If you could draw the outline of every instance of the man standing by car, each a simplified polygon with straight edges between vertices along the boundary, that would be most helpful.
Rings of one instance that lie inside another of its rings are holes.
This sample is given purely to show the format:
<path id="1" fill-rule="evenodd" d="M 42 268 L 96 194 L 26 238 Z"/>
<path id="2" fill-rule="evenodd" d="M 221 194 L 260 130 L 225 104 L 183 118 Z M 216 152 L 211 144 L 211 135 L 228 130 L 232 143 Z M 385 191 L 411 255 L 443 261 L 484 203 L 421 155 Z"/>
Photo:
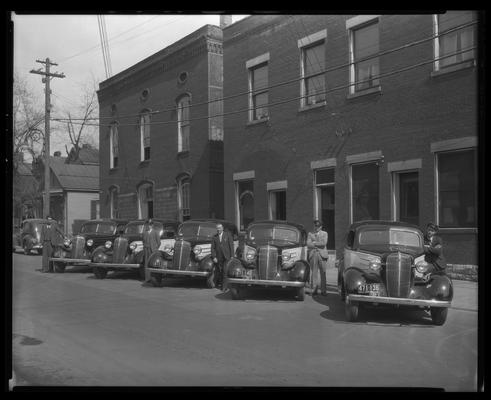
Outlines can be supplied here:
<path id="1" fill-rule="evenodd" d="M 144 254 L 144 260 L 145 281 L 150 281 L 150 274 L 148 271 L 148 262 L 151 254 L 155 251 L 160 247 L 160 235 L 158 231 L 154 227 L 153 220 L 149 218 L 145 225 L 142 237 Z"/>
<path id="2" fill-rule="evenodd" d="M 214 235 L 212 239 L 211 251 L 211 255 L 214 263 L 217 265 L 218 269 L 217 286 L 223 290 L 224 276 L 224 266 L 227 261 L 233 256 L 234 252 L 234 248 L 233 237 L 229 231 L 224 231 L 223 225 L 219 222 L 216 226 L 217 230 L 217 234 Z"/>
<path id="3" fill-rule="evenodd" d="M 426 225 L 426 233 L 424 238 L 425 260 L 428 263 L 433 265 L 434 269 L 434 273 L 439 274 L 444 273 L 446 267 L 446 263 L 443 254 L 443 241 L 440 236 L 437 235 L 439 229 L 437 225 L 431 222 Z"/>
<path id="4" fill-rule="evenodd" d="M 321 295 L 326 296 L 326 274 L 325 261 L 328 257 L 326 247 L 328 239 L 328 235 L 326 231 L 322 230 L 322 223 L 318 220 L 314 220 L 314 232 L 309 232 L 307 240 L 307 245 L 309 249 L 308 256 L 308 260 L 311 267 L 311 281 L 312 295 L 317 294 L 319 283 L 319 277 L 320 279 L 320 287 Z"/>
<path id="5" fill-rule="evenodd" d="M 49 258 L 52 257 L 53 247 L 55 245 L 59 242 L 59 238 L 60 238 L 57 234 L 61 235 L 61 238 L 64 238 L 64 234 L 52 217 L 48 215 L 47 217 L 48 223 L 43 225 L 42 230 L 43 249 L 42 250 L 42 272 L 53 272 L 52 268 L 49 262 Z"/>

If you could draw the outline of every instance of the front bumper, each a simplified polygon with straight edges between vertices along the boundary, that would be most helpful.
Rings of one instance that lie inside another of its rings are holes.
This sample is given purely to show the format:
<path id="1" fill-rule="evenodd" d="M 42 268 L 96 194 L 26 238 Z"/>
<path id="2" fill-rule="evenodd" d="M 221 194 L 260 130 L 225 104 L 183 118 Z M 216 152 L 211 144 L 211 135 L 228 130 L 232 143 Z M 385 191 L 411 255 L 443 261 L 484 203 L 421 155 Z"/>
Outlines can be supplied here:
<path id="1" fill-rule="evenodd" d="M 151 273 L 155 273 L 173 275 L 187 276 L 194 277 L 192 276 L 204 277 L 208 277 L 213 272 L 211 271 L 191 271 L 175 270 L 171 269 L 155 268 L 148 268 L 148 269 Z"/>
<path id="2" fill-rule="evenodd" d="M 360 295 L 354 294 L 350 294 L 345 297 L 348 302 L 364 302 L 373 303 L 394 304 L 410 306 L 437 307 L 442 307 L 447 308 L 451 306 L 451 301 L 431 300 L 403 298 L 379 296 Z"/>
<path id="3" fill-rule="evenodd" d="M 88 259 L 80 259 L 62 258 L 49 258 L 49 262 L 50 261 L 65 263 L 71 263 L 82 264 L 86 265 L 90 263 L 90 260 Z"/>
<path id="4" fill-rule="evenodd" d="M 237 284 L 247 286 L 269 286 L 292 287 L 304 287 L 306 282 L 296 281 L 291 281 L 269 280 L 248 279 L 234 278 L 227 278 L 228 284 Z"/>
<path id="5" fill-rule="evenodd" d="M 89 266 L 94 267 L 98 267 L 112 269 L 138 269 L 140 266 L 140 264 L 125 264 L 105 263 L 95 263 L 91 262 L 90 261 Z"/>

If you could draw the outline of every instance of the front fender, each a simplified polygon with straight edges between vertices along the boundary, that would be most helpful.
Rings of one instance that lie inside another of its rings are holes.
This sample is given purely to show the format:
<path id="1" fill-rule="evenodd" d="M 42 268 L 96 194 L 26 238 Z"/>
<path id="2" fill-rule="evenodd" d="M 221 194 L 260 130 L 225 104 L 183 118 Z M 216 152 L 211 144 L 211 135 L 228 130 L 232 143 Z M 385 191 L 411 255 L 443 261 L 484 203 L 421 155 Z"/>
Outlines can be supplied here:
<path id="1" fill-rule="evenodd" d="M 432 275 L 432 276 L 427 286 L 428 294 L 433 298 L 440 300 L 451 301 L 453 298 L 453 285 L 451 280 L 448 276 L 444 275 Z"/>
<path id="2" fill-rule="evenodd" d="M 148 267 L 153 268 L 162 268 L 164 260 L 165 260 L 164 252 L 160 250 L 158 250 L 150 254 L 150 256 L 148 262 Z"/>
<path id="3" fill-rule="evenodd" d="M 300 261 L 296 261 L 292 269 L 291 268 L 290 276 L 291 280 L 307 282 L 309 280 L 310 272 L 310 267 L 308 263 L 302 260 Z"/>
<path id="4" fill-rule="evenodd" d="M 224 267 L 226 272 L 226 276 L 230 277 L 231 278 L 242 278 L 244 274 L 244 268 L 241 261 L 237 258 L 233 257 L 229 260 L 228 260 Z"/>
<path id="5" fill-rule="evenodd" d="M 142 250 L 134 255 L 134 263 L 137 264 L 143 265 L 144 259 L 144 251 Z"/>
<path id="6" fill-rule="evenodd" d="M 344 283 L 346 290 L 348 293 L 357 292 L 358 287 L 361 285 L 366 283 L 366 279 L 364 278 L 363 274 L 360 270 L 353 268 L 348 268 L 344 273 Z"/>
<path id="7" fill-rule="evenodd" d="M 200 269 L 207 272 L 212 271 L 212 270 L 214 266 L 213 259 L 212 261 L 211 255 L 209 255 L 207 256 L 199 262 Z"/>
<path id="8" fill-rule="evenodd" d="M 110 263 L 112 260 L 112 254 L 109 254 L 104 246 L 100 246 L 95 249 L 94 250 L 91 257 L 91 261 L 95 263 Z"/>

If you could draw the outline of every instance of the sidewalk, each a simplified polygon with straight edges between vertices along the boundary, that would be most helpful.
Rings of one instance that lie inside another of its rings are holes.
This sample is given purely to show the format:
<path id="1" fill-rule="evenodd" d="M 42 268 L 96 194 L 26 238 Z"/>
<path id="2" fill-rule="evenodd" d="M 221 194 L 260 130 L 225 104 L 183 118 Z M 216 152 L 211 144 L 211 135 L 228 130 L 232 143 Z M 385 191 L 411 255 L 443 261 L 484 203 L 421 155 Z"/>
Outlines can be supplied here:
<path id="1" fill-rule="evenodd" d="M 452 279 L 454 291 L 454 295 L 451 308 L 469 311 L 478 311 L 478 283 L 472 281 Z M 334 290 L 337 286 L 337 279 L 338 269 L 333 267 L 328 267 L 326 272 L 327 280 L 328 290 Z"/>

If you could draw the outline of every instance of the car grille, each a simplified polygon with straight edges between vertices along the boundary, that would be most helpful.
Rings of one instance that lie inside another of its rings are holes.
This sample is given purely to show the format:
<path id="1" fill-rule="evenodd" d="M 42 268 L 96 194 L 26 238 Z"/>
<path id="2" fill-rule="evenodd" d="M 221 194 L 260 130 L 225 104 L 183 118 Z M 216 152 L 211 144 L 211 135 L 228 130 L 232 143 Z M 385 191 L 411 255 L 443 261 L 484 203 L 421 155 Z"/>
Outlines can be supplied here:
<path id="1" fill-rule="evenodd" d="M 174 269 L 182 270 L 186 270 L 189 264 L 190 260 L 191 245 L 188 241 L 179 240 L 175 242 L 174 249 L 174 253 L 172 267 Z"/>
<path id="2" fill-rule="evenodd" d="M 84 258 L 85 238 L 81 236 L 74 236 L 76 237 L 72 239 L 72 252 L 71 257 L 74 259 L 79 259 Z"/>
<path id="3" fill-rule="evenodd" d="M 410 289 L 412 259 L 410 255 L 399 253 L 393 253 L 387 256 L 386 265 L 386 284 L 388 296 L 402 298 L 408 297 Z"/>
<path id="4" fill-rule="evenodd" d="M 125 257 L 127 252 L 128 244 L 128 238 L 119 237 L 114 240 L 113 245 L 113 263 L 123 263 Z"/>
<path id="5" fill-rule="evenodd" d="M 273 279 L 277 276 L 278 256 L 278 251 L 276 247 L 271 246 L 260 246 L 258 249 L 258 269 L 259 279 Z"/>

